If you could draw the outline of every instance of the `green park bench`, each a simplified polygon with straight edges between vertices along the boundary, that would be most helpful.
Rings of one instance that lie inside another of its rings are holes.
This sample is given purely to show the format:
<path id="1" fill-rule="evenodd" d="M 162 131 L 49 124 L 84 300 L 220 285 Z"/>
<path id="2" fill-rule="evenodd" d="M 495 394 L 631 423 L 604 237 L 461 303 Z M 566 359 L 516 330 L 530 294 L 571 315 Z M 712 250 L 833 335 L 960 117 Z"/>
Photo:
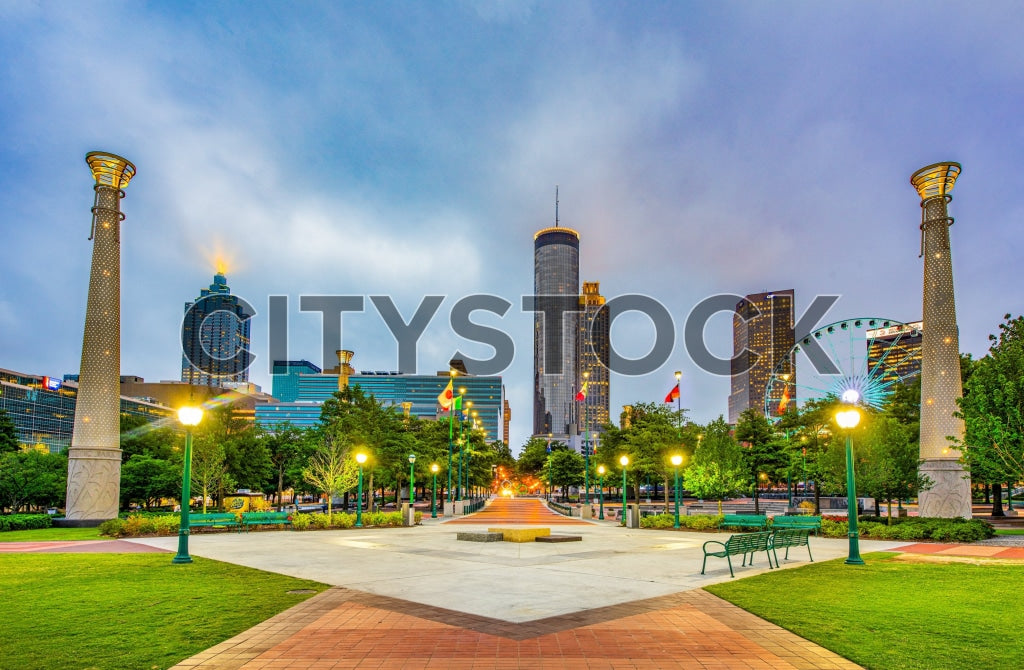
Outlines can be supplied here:
<path id="1" fill-rule="evenodd" d="M 235 513 L 196 513 L 189 515 L 189 527 L 226 527 L 235 528 L 239 526 L 239 522 Z"/>
<path id="2" fill-rule="evenodd" d="M 810 516 L 806 515 L 790 516 L 780 516 L 773 517 L 772 522 L 772 528 L 777 529 L 805 529 L 813 531 L 816 535 L 820 532 L 821 526 L 821 516 Z"/>
<path id="3" fill-rule="evenodd" d="M 777 550 L 781 548 L 785 548 L 784 560 L 788 560 L 788 552 L 790 547 L 803 546 L 807 547 L 809 557 L 811 562 L 813 561 L 809 544 L 809 540 L 810 528 L 785 528 L 773 530 L 770 544 L 777 568 L 779 565 L 779 560 L 777 556 Z"/>
<path id="4" fill-rule="evenodd" d="M 771 557 L 769 553 L 771 532 L 765 532 L 746 533 L 733 535 L 724 543 L 716 541 L 708 541 L 703 544 L 704 559 L 701 574 L 705 574 L 706 563 L 708 556 L 725 558 L 728 563 L 731 577 L 735 577 L 731 561 L 732 556 L 743 555 L 742 566 L 746 567 L 748 554 L 753 566 L 754 553 L 764 551 L 768 557 L 769 569 L 773 568 Z M 709 551 L 709 545 L 714 549 L 714 544 L 722 549 Z"/>
<path id="5" fill-rule="evenodd" d="M 247 530 L 251 526 L 274 525 L 291 525 L 291 519 L 289 513 L 285 512 L 246 512 L 242 514 L 241 524 L 243 528 Z"/>
<path id="6" fill-rule="evenodd" d="M 762 515 L 730 514 L 725 514 L 718 527 L 719 529 L 732 527 L 737 528 L 754 528 L 767 529 L 767 517 Z"/>

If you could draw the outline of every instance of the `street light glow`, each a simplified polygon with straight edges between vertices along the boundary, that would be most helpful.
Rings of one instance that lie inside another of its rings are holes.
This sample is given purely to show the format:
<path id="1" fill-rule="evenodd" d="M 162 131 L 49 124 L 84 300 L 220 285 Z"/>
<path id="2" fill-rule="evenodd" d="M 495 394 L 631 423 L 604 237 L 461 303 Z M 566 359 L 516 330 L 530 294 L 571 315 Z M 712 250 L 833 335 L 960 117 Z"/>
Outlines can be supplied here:
<path id="1" fill-rule="evenodd" d="M 605 466 L 601 465 L 600 465 L 597 470 L 598 474 L 603 476 L 605 474 L 606 470 Z"/>
<path id="2" fill-rule="evenodd" d="M 202 421 L 203 411 L 201 408 L 191 407 L 183 407 L 178 410 L 178 417 L 180 422 L 184 425 L 189 427 L 198 425 Z"/>
<path id="3" fill-rule="evenodd" d="M 620 464 L 624 467 L 628 465 L 629 463 L 629 457 L 625 455 L 622 455 L 619 460 Z"/>
<path id="4" fill-rule="evenodd" d="M 672 465 L 678 467 L 682 462 L 682 456 L 677 454 L 671 457 L 671 461 Z"/>
<path id="5" fill-rule="evenodd" d="M 837 412 L 835 416 L 836 421 L 839 426 L 844 429 L 852 429 L 858 425 L 860 418 L 860 412 L 855 409 L 851 409 Z"/>
<path id="6" fill-rule="evenodd" d="M 844 391 L 841 396 L 841 400 L 845 403 L 850 404 L 855 404 L 859 401 L 861 397 L 860 392 L 856 389 L 851 388 Z"/>
<path id="7" fill-rule="evenodd" d="M 440 471 L 439 470 L 439 465 L 435 463 L 431 465 L 431 472 L 435 474 Z"/>
<path id="8" fill-rule="evenodd" d="M 357 462 L 361 465 L 365 463 L 367 459 L 367 455 L 364 453 L 360 452 L 355 455 L 355 458 Z"/>

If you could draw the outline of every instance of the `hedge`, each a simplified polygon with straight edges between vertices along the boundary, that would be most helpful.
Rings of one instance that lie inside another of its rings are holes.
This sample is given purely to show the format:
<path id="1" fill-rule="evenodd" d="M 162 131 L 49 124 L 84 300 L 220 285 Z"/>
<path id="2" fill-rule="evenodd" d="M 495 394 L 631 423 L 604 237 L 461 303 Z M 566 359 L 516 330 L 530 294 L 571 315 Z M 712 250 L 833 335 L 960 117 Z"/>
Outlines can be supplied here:
<path id="1" fill-rule="evenodd" d="M 700 515 L 684 516 L 680 515 L 680 527 L 689 530 L 704 531 L 717 529 L 718 525 L 723 520 L 723 515 Z M 664 529 L 674 527 L 674 514 L 660 514 L 642 517 L 640 521 L 641 528 Z"/>
<path id="2" fill-rule="evenodd" d="M 356 514 L 337 512 L 328 517 L 326 513 L 297 513 L 292 515 L 292 527 L 296 530 L 317 530 L 333 528 L 347 529 L 355 526 Z M 392 512 L 366 512 L 362 514 L 362 526 L 389 527 L 397 527 L 402 526 L 402 514 L 398 511 Z M 415 511 L 415 522 L 418 523 L 422 520 L 423 512 Z"/>
<path id="3" fill-rule="evenodd" d="M 871 517 L 858 517 L 858 531 L 860 536 L 868 539 L 910 541 L 915 540 L 931 540 L 941 542 L 974 542 L 995 536 L 995 530 L 991 525 L 980 519 L 909 517 L 894 519 L 892 525 L 871 520 Z M 847 537 L 848 525 L 846 520 L 838 521 L 823 517 L 822 524 L 822 533 L 825 537 L 840 538 Z"/>
<path id="4" fill-rule="evenodd" d="M 52 526 L 52 518 L 46 514 L 14 514 L 12 515 L 0 516 L 0 532 L 8 531 L 29 530 L 48 528 Z"/>
<path id="5" fill-rule="evenodd" d="M 133 514 L 124 519 L 114 519 L 103 522 L 99 527 L 99 533 L 106 536 L 117 537 L 133 537 L 159 535 L 165 536 L 177 534 L 180 524 L 180 516 L 176 514 L 170 514 L 159 516 L 150 514 L 146 515 Z"/>

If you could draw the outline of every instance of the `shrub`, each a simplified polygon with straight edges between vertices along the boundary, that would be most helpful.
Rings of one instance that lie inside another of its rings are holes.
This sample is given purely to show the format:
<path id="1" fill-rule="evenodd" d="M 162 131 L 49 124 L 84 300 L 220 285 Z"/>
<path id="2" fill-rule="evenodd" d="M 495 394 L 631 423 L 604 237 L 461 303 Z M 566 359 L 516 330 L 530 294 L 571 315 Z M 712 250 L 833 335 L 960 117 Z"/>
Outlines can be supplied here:
<path id="1" fill-rule="evenodd" d="M 311 515 L 303 513 L 295 513 L 291 515 L 292 528 L 296 530 L 308 530 L 310 526 L 311 521 L 310 517 Z"/>
<path id="2" fill-rule="evenodd" d="M 45 514 L 14 514 L 6 516 L 0 516 L 0 531 L 32 530 L 37 529 L 52 527 L 52 520 L 50 516 Z"/>
<path id="3" fill-rule="evenodd" d="M 673 515 L 665 514 L 659 514 L 657 515 L 645 516 L 640 519 L 640 524 L 641 528 L 648 528 L 661 529 L 673 527 L 674 523 L 674 519 Z"/>
<path id="4" fill-rule="evenodd" d="M 330 527 L 330 521 L 326 513 L 314 513 L 310 515 L 310 526 L 315 529 L 326 529 Z"/>
<path id="5" fill-rule="evenodd" d="M 701 531 L 716 530 L 724 517 L 723 515 L 695 515 L 691 516 L 681 517 L 681 524 L 689 529 Z"/>
<path id="6" fill-rule="evenodd" d="M 102 536 L 117 537 L 121 537 L 123 530 L 123 520 L 119 518 L 103 521 L 98 527 L 98 531 Z"/>

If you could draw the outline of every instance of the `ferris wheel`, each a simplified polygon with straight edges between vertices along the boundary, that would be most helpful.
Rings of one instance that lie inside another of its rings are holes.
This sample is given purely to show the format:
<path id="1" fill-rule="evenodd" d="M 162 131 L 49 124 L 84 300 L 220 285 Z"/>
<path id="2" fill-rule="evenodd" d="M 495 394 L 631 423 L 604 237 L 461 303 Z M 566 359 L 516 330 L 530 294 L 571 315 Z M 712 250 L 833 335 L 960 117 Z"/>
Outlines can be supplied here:
<path id="1" fill-rule="evenodd" d="M 856 390 L 864 403 L 879 409 L 897 386 L 916 377 L 920 371 L 921 322 L 907 323 L 892 319 L 867 317 L 838 321 L 817 329 L 795 344 L 775 366 L 768 378 L 764 399 L 764 413 L 771 420 L 776 420 L 796 403 L 830 396 L 841 397 L 845 391 Z"/>

